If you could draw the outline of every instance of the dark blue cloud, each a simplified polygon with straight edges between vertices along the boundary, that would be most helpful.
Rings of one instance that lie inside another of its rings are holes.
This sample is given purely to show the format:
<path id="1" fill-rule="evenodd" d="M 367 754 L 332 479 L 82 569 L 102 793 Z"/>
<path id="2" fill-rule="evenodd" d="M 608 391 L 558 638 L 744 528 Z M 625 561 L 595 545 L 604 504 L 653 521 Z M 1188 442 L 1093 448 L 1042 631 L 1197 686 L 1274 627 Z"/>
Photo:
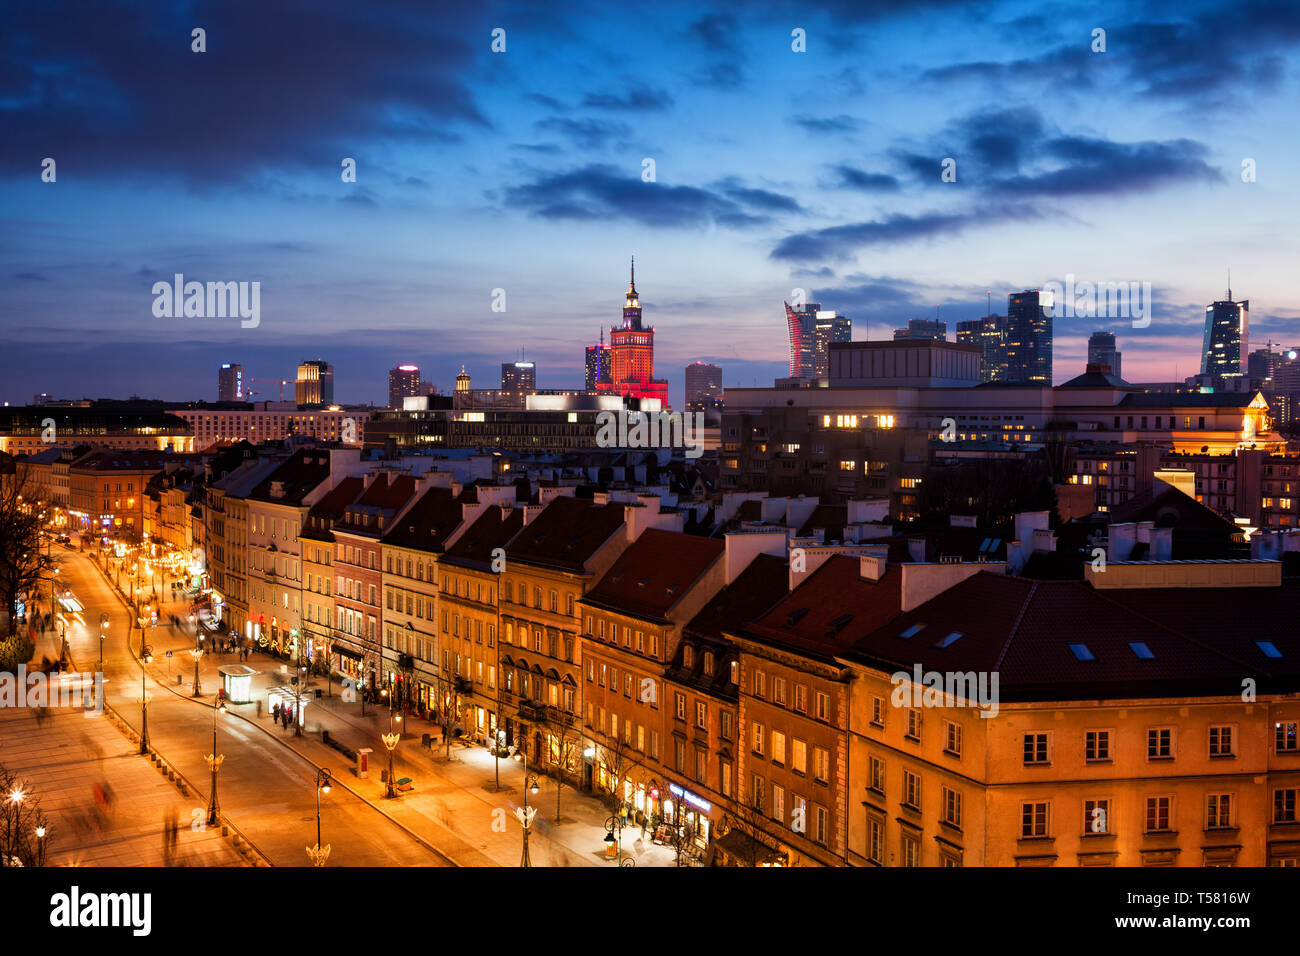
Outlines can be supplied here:
<path id="1" fill-rule="evenodd" d="M 863 125 L 861 121 L 846 114 L 829 117 L 817 117 L 805 114 L 800 114 L 791 117 L 791 122 L 802 127 L 809 132 L 819 134 L 850 133 L 858 131 Z"/>
<path id="2" fill-rule="evenodd" d="M 1019 205 L 981 208 L 967 211 L 926 213 L 915 215 L 895 213 L 876 220 L 852 223 L 807 231 L 787 236 L 779 242 L 769 255 L 771 259 L 794 261 L 841 261 L 853 258 L 861 249 L 875 245 L 954 236 L 972 227 L 989 225 L 1013 219 L 1037 218 L 1042 214 L 1032 206 Z"/>
<path id="3" fill-rule="evenodd" d="M 831 167 L 835 178 L 829 185 L 833 188 L 850 189 L 870 193 L 895 192 L 901 188 L 901 181 L 891 174 L 864 171 L 844 162 Z"/>
<path id="4" fill-rule="evenodd" d="M 624 139 L 631 135 L 631 128 L 622 122 L 592 118 L 574 119 L 566 117 L 550 117 L 533 124 L 536 128 L 566 137 L 581 149 L 595 149 L 603 147 L 612 139 Z"/>
<path id="5" fill-rule="evenodd" d="M 56 157 L 61 177 L 75 169 L 81 177 L 135 178 L 155 183 L 170 176 L 202 185 L 257 181 L 273 170 L 334 167 L 364 143 L 447 142 L 449 124 L 489 125 L 464 77 L 475 54 L 471 38 L 487 35 L 485 13 L 465 6 L 448 6 L 436 16 L 406 3 L 389 4 L 382 17 L 360 5 L 334 4 L 325 16 L 313 0 L 207 2 L 146 6 L 121 0 L 51 0 L 9 12 L 0 46 L 0 125 L 8 132 L 0 141 L 0 169 L 30 168 L 33 155 Z M 191 29 L 206 29 L 206 53 L 191 51 Z"/>
<path id="6" fill-rule="evenodd" d="M 524 209 L 541 218 L 590 220 L 623 218 L 654 227 L 700 228 L 715 225 L 737 228 L 746 228 L 770 222 L 772 212 L 797 211 L 798 205 L 786 197 L 764 190 L 747 188 L 727 179 L 716 189 L 642 182 L 639 170 L 625 171 L 604 165 L 589 165 L 566 172 L 541 176 L 528 183 L 506 190 L 506 205 Z"/>
<path id="7" fill-rule="evenodd" d="M 634 85 L 620 93 L 589 93 L 584 97 L 583 106 L 589 108 L 620 111 L 658 111 L 670 109 L 676 101 L 666 90 L 652 88 L 642 85 Z"/>

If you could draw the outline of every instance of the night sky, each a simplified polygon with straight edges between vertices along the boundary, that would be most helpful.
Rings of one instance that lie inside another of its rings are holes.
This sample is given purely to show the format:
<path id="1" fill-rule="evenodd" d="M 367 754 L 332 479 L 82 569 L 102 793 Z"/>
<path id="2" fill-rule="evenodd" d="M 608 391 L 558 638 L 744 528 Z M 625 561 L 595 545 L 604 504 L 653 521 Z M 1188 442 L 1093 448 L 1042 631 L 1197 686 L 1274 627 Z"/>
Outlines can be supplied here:
<path id="1" fill-rule="evenodd" d="M 255 378 L 291 377 L 299 359 L 322 357 L 336 366 L 336 401 L 386 403 L 386 369 L 413 361 L 445 392 L 463 361 L 480 388 L 499 384 L 499 365 L 526 349 L 544 388 L 582 384 L 582 348 L 619 317 L 633 253 L 646 321 L 657 328 L 657 371 L 680 402 L 683 365 L 701 358 L 724 366 L 724 385 L 768 385 L 788 368 L 783 303 L 797 289 L 854 319 L 854 338 L 883 338 L 911 316 L 961 321 L 984 313 L 986 289 L 1003 312 L 1006 293 L 1065 279 L 1152 282 L 1156 308 L 1149 328 L 1134 330 L 1125 320 L 1057 319 L 1056 381 L 1081 373 L 1088 332 L 1115 329 L 1128 380 L 1172 379 L 1196 372 L 1205 304 L 1223 295 L 1230 267 L 1234 297 L 1251 299 L 1251 346 L 1300 343 L 1300 295 L 1296 281 L 1300 138 L 1295 121 L 1300 7 L 1279 3 L 1070 4 L 838 2 L 816 4 L 303 2 L 121 3 L 95 1 L 8 6 L 0 54 L 0 400 L 26 404 L 38 390 L 64 397 L 216 398 L 216 365 L 240 361 Z M 180 272 L 189 280 L 261 282 L 261 325 L 245 329 L 233 318 L 155 318 L 151 285 Z M 940 182 L 943 158 L 957 160 L 957 182 Z M 357 182 L 340 181 L 343 158 L 356 159 Z M 43 158 L 56 159 L 57 182 L 41 182 Z M 191 52 L 193 28 L 206 29 L 206 53 Z M 492 312 L 493 289 L 506 290 L 506 312 Z M 493 29 L 505 30 L 506 52 L 491 51 Z M 794 29 L 806 31 L 806 53 L 791 50 Z M 1257 182 L 1241 181 L 1245 158 L 1255 160 Z M 1094 29 L 1105 29 L 1106 52 L 1092 52 Z M 642 182 L 645 158 L 654 159 L 656 182 Z"/>

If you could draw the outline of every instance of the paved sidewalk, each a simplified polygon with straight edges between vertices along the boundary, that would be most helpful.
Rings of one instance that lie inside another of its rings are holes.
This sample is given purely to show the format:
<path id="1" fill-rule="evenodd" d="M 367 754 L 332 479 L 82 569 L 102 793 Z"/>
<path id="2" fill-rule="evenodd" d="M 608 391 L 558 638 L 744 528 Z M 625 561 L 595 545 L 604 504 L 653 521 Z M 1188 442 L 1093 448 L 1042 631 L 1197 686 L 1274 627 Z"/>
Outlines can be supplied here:
<path id="1" fill-rule="evenodd" d="M 500 792 L 495 791 L 496 761 L 483 746 L 452 743 L 450 763 L 441 747 L 431 752 L 419 745 L 423 733 L 441 737 L 441 725 L 408 716 L 399 724 L 403 736 L 395 753 L 395 777 L 412 777 L 415 789 L 388 800 L 381 774 L 389 763 L 380 735 L 389 729 L 388 710 L 368 703 L 362 718 L 360 701 L 344 703 L 338 681 L 332 683 L 333 694 L 315 698 L 316 687 L 326 691 L 326 679 L 314 676 L 304 691 L 309 700 L 302 737 L 274 722 L 265 704 L 271 687 L 286 686 L 296 667 L 261 652 L 242 662 L 237 653 L 206 653 L 200 665 L 201 705 L 207 708 L 221 684 L 218 668 L 243 663 L 259 671 L 252 681 L 252 704 L 232 705 L 229 711 L 316 764 L 330 769 L 337 782 L 463 866 L 519 866 L 522 853 L 522 833 L 514 810 L 523 803 L 523 765 L 513 760 L 500 760 Z M 603 802 L 566 785 L 560 795 L 561 820 L 556 822 L 556 781 L 538 773 L 539 794 L 529 794 L 529 805 L 538 808 L 530 838 L 530 859 L 533 866 L 617 866 L 605 853 L 606 822 L 611 814 Z M 188 622 L 188 602 L 163 601 L 157 626 L 149 627 L 146 640 L 155 658 L 148 674 L 176 696 L 188 698 L 192 694 L 194 633 Z M 628 826 L 622 831 L 622 859 L 638 866 L 676 866 L 676 851 L 642 838 L 640 826 Z M 321 729 L 352 750 L 371 747 L 369 778 L 357 778 L 352 761 L 322 741 Z M 183 621 L 179 629 L 170 625 L 173 612 Z M 131 643 L 138 653 L 138 628 Z"/>
<path id="2" fill-rule="evenodd" d="M 175 785 L 151 766 L 104 715 L 88 719 L 79 708 L 49 708 L 47 718 L 39 726 L 34 708 L 0 708 L 0 737 L 5 767 L 32 784 L 49 821 L 46 854 L 47 866 L 245 866 L 250 865 L 217 830 L 202 827 L 204 801 L 197 797 L 183 798 Z M 100 809 L 93 794 L 93 786 L 107 781 L 113 798 L 106 812 Z M 165 827 L 171 818 L 179 823 L 174 851 L 165 846 Z"/>

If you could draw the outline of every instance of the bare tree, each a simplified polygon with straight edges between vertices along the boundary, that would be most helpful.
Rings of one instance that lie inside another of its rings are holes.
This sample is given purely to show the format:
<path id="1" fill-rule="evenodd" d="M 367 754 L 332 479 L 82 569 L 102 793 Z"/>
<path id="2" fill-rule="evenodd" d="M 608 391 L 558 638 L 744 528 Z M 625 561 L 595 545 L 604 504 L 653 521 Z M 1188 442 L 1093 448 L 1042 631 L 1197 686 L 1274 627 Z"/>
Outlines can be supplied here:
<path id="1" fill-rule="evenodd" d="M 561 795 L 565 782 L 566 773 L 577 774 L 582 750 L 582 736 L 576 728 L 569 728 L 560 722 L 557 732 L 557 749 L 555 753 L 547 756 L 554 756 L 558 762 L 551 762 L 556 769 L 556 779 L 557 785 L 555 822 L 559 823 L 561 819 Z"/>
<path id="2" fill-rule="evenodd" d="M 49 552 L 41 547 L 41 530 L 43 523 L 43 503 L 31 500 L 28 472 L 19 461 L 12 473 L 0 475 L 0 597 L 4 602 L 8 619 L 8 635 L 12 639 L 17 632 L 17 602 L 24 595 L 33 598 L 42 581 L 53 576 L 53 570 L 57 563 Z"/>
<path id="3" fill-rule="evenodd" d="M 31 867 L 44 865 L 45 847 L 49 837 L 49 823 L 31 784 L 18 778 L 4 767 L 0 766 L 0 861 L 0 867 L 16 866 Z"/>

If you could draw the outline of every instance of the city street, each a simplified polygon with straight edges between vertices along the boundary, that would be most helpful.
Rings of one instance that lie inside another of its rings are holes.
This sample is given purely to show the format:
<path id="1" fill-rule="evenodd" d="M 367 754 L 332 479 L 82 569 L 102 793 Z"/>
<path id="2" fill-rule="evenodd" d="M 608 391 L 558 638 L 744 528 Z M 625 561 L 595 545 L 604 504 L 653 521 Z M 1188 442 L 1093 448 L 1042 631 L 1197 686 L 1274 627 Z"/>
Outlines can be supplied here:
<path id="1" fill-rule="evenodd" d="M 228 714 L 218 716 L 218 750 L 226 755 L 218 780 L 221 810 L 274 865 L 309 865 L 305 848 L 316 843 L 315 767 L 254 726 Z M 191 657 L 183 653 L 192 643 L 160 626 L 149 628 L 147 640 L 157 660 L 149 669 L 149 745 L 200 788 L 199 802 L 206 806 L 210 776 L 203 756 L 211 752 L 213 704 L 217 683 L 213 670 L 201 701 L 189 699 L 193 672 Z M 127 645 L 128 632 L 138 648 L 140 633 L 125 608 L 87 556 L 64 549 L 60 586 L 71 589 L 85 607 L 86 627 L 73 626 L 67 636 L 74 662 L 79 670 L 95 670 L 100 612 L 109 613 L 110 621 L 104 646 L 105 698 L 138 734 L 140 726 L 141 673 L 138 661 Z M 321 798 L 322 843 L 332 846 L 328 866 L 449 866 L 448 858 L 416 840 L 344 786 L 335 786 Z M 189 674 L 191 681 L 177 689 L 174 676 L 179 670 Z M 164 655 L 167 650 L 173 651 L 170 667 Z"/>
<path id="2" fill-rule="evenodd" d="M 514 809 L 521 804 L 523 767 L 512 759 L 500 761 L 501 791 L 495 791 L 496 761 L 482 748 L 453 744 L 449 761 L 443 747 L 421 747 L 422 734 L 440 735 L 438 725 L 408 717 L 395 757 L 395 777 L 412 777 L 415 789 L 390 800 L 380 776 L 388 763 L 380 735 L 388 730 L 388 711 L 368 705 L 362 718 L 359 702 L 343 702 L 337 681 L 329 695 L 314 699 L 314 687 L 324 689 L 324 680 L 314 678 L 302 737 L 274 723 L 265 705 L 266 690 L 288 680 L 280 662 L 256 653 L 247 663 L 256 669 L 252 704 L 234 705 L 218 719 L 218 750 L 227 756 L 218 776 L 222 811 L 274 865 L 307 865 L 305 847 L 315 842 L 315 766 L 329 768 L 335 782 L 330 794 L 322 796 L 322 840 L 333 847 L 328 865 L 428 865 L 519 866 L 523 840 Z M 149 744 L 201 790 L 205 806 L 209 776 L 203 756 L 211 751 L 212 701 L 219 684 L 218 667 L 239 662 L 237 654 L 206 654 L 200 668 L 201 698 L 193 701 L 193 636 L 186 602 L 165 601 L 146 639 L 155 661 L 148 666 Z M 128 612 L 91 557 L 73 549 L 63 549 L 60 582 L 85 605 L 85 626 L 74 624 L 67 637 L 78 670 L 93 670 L 97 660 L 96 636 L 101 611 L 111 615 L 105 646 L 106 699 L 138 734 L 140 718 L 139 628 L 132 627 L 127 647 Z M 567 786 L 560 796 L 561 822 L 555 823 L 556 792 L 554 779 L 538 776 L 539 793 L 528 798 L 538 810 L 530 839 L 530 862 L 537 866 L 616 866 L 604 851 L 608 810 L 598 801 Z M 635 826 L 622 831 L 620 862 L 624 865 L 673 866 L 677 857 L 671 848 L 652 844 Z M 369 778 L 357 778 L 352 760 L 322 742 L 321 729 L 352 750 L 371 747 Z M 36 653 L 57 656 L 57 640 L 50 635 Z M 183 621 L 181 634 L 169 624 L 173 612 Z"/>

